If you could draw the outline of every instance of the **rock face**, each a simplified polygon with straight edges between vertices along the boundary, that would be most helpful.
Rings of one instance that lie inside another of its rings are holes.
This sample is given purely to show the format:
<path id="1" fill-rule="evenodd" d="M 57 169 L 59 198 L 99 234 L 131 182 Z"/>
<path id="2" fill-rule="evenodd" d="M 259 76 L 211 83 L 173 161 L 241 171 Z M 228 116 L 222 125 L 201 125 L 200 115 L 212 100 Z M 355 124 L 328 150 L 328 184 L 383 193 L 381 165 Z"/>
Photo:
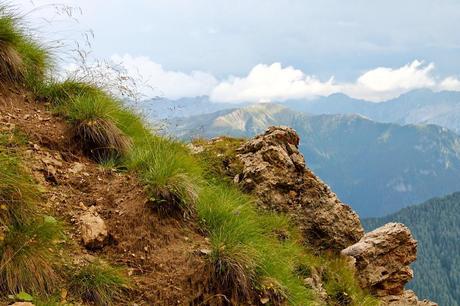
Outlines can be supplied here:
<path id="1" fill-rule="evenodd" d="M 271 127 L 262 135 L 258 136 L 242 145 L 237 151 L 237 157 L 243 166 L 241 172 L 233 179 L 241 185 L 243 189 L 256 195 L 262 208 L 286 213 L 293 217 L 299 225 L 304 235 L 306 242 L 318 250 L 330 250 L 339 251 L 357 242 L 364 234 L 358 217 L 352 209 L 340 201 L 327 185 L 322 182 L 313 172 L 306 168 L 305 161 L 298 149 L 299 137 L 293 129 L 286 127 Z"/>
<path id="2" fill-rule="evenodd" d="M 351 257 L 357 272 L 357 276 L 362 288 L 366 288 L 374 295 L 378 297 L 385 303 L 391 305 L 437 305 L 428 301 L 419 301 L 415 294 L 409 290 L 404 290 L 404 286 L 414 276 L 409 264 L 416 260 L 416 253 L 417 243 L 408 228 L 402 224 L 398 223 L 389 223 L 377 229 L 364 235 L 360 241 L 355 244 L 348 247 L 341 252 L 343 255 Z"/>
<path id="3" fill-rule="evenodd" d="M 95 249 L 103 247 L 107 243 L 108 239 L 108 233 L 106 225 L 103 219 L 93 210 L 90 209 L 80 217 L 80 229 L 83 243 L 86 248 L 91 249 Z"/>

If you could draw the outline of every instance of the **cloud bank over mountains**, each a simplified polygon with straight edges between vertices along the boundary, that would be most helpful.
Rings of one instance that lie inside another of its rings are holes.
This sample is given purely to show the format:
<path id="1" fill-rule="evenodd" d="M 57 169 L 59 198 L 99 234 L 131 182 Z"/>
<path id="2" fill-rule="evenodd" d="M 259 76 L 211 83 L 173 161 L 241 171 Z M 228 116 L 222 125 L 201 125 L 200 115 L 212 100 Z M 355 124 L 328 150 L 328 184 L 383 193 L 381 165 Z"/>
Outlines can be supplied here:
<path id="1" fill-rule="evenodd" d="M 125 67 L 128 73 L 135 77 L 141 77 L 145 84 L 140 89 L 147 97 L 159 96 L 173 99 L 205 95 L 209 95 L 212 101 L 219 102 L 258 102 L 281 101 L 291 99 L 309 99 L 319 96 L 325 96 L 335 93 L 342 93 L 354 98 L 378 102 L 394 98 L 402 94 L 415 89 L 427 88 L 435 91 L 446 90 L 460 91 L 460 80 L 455 76 L 440 78 L 435 75 L 435 63 L 427 63 L 417 60 L 398 68 L 380 67 L 363 72 L 354 82 L 337 82 L 333 76 L 326 80 L 322 80 L 301 70 L 291 66 L 284 66 L 280 63 L 264 64 L 255 65 L 245 76 L 229 76 L 220 80 L 210 73 L 202 71 L 185 72 L 168 70 L 146 56 L 133 56 L 126 54 L 124 55 L 112 55 L 111 60 Z"/>

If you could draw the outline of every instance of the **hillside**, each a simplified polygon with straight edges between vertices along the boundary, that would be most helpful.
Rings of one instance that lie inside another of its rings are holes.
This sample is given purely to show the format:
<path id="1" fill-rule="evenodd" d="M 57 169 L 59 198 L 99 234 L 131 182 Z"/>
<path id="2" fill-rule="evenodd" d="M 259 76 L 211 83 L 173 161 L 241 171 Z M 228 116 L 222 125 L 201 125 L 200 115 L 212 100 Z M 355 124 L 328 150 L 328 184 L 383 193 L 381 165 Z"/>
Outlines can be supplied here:
<path id="1" fill-rule="evenodd" d="M 326 97 L 322 97 L 312 101 L 290 101 L 286 102 L 286 106 L 298 111 L 314 114 L 358 114 L 369 118 L 375 121 L 402 124 L 435 124 L 449 129 L 457 133 L 460 133 L 460 92 L 451 92 L 447 91 L 435 92 L 426 90 L 415 90 L 388 101 L 377 103 L 354 99 L 342 94 L 336 94 Z"/>
<path id="2" fill-rule="evenodd" d="M 0 4 L 0 170 L 0 304 L 16 306 L 92 305 L 298 305 L 365 306 L 388 305 L 437 306 L 432 301 L 418 299 L 415 292 L 404 288 L 413 275 L 409 265 L 416 260 L 416 243 L 409 229 L 402 224 L 389 223 L 372 232 L 364 233 L 359 217 L 349 206 L 343 203 L 306 165 L 299 148 L 299 135 L 289 127 L 271 127 L 255 138 L 246 140 L 225 138 L 188 145 L 159 135 L 114 93 L 116 88 L 104 87 L 84 78 L 54 79 L 53 55 L 37 41 L 10 7 Z M 252 123 L 257 126 L 266 121 L 262 116 Z"/>
<path id="3" fill-rule="evenodd" d="M 380 123 L 355 115 L 322 115 L 314 116 L 298 113 L 280 105 L 272 104 L 258 104 L 243 108 L 222 111 L 210 114 L 171 120 L 169 133 L 183 139 L 190 139 L 196 137 L 214 137 L 220 135 L 228 135 L 240 137 L 251 137 L 261 132 L 271 125 L 286 125 L 294 128 L 301 137 L 300 150 L 306 156 L 308 165 L 333 188 L 344 201 L 350 204 L 362 217 L 373 216 L 381 216 L 395 211 L 407 205 L 423 201 L 434 196 L 443 195 L 460 189 L 460 137 L 446 129 L 432 125 L 417 126 L 413 125 L 402 126 L 388 123 Z"/>
<path id="4" fill-rule="evenodd" d="M 458 286 L 460 282 L 460 276 L 457 267 L 460 257 L 460 225 L 460 193 L 456 193 L 440 198 L 434 198 L 422 204 L 408 207 L 388 216 L 380 218 L 363 219 L 363 225 L 367 230 L 371 230 L 389 222 L 402 222 L 408 226 L 418 241 L 418 259 L 413 265 L 415 273 L 415 279 L 408 285 L 421 296 L 438 301 L 440 305 L 458 306 L 460 299 L 460 292 Z"/>

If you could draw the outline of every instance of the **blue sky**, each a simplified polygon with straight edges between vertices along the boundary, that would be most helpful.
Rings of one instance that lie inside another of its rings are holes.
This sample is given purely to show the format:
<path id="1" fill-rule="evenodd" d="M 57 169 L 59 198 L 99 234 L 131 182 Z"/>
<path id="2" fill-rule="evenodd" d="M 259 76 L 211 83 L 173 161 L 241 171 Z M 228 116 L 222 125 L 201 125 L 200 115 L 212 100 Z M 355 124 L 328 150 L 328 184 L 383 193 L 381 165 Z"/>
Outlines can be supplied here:
<path id="1" fill-rule="evenodd" d="M 460 32 L 460 0 L 407 0 L 403 1 L 329 0 L 314 1 L 304 0 L 233 0 L 229 1 L 213 0 L 143 0 L 79 1 L 66 0 L 58 2 L 79 6 L 84 14 L 77 14 L 78 24 L 63 22 L 48 9 L 39 9 L 29 15 L 31 19 L 40 24 L 40 17 L 53 18 L 52 32 L 57 36 L 78 37 L 78 31 L 90 29 L 96 34 L 92 44 L 94 57 L 115 59 L 128 63 L 128 69 L 147 75 L 160 94 L 174 98 L 199 94 L 209 94 L 217 100 L 267 100 L 306 97 L 340 91 L 353 96 L 379 101 L 415 88 L 426 87 L 438 90 L 445 89 L 460 90 Z M 30 0 L 17 0 L 16 4 L 28 11 L 32 6 Z M 34 0 L 33 5 L 41 7 L 54 1 Z M 273 89 L 279 82 L 284 86 L 264 95 L 265 89 Z M 400 83 L 404 85 L 391 88 L 387 83 Z M 262 78 L 255 79 L 254 68 Z M 365 83 L 359 80 L 368 72 Z M 179 90 L 177 82 L 183 82 L 183 88 Z M 381 70 L 374 73 L 379 67 L 390 73 Z"/>

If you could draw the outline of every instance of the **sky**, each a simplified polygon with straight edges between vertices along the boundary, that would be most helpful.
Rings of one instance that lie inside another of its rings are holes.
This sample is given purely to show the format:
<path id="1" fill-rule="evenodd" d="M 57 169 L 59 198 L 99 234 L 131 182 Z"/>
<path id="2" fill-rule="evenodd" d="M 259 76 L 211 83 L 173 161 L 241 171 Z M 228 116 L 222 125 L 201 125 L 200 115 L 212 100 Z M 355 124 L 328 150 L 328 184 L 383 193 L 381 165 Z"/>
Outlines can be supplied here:
<path id="1" fill-rule="evenodd" d="M 208 95 L 216 102 L 251 102 L 280 101 L 290 99 L 308 99 L 340 92 L 353 97 L 377 102 L 387 100 L 414 89 L 427 88 L 434 90 L 460 90 L 460 0 L 382 0 L 378 1 L 360 0 L 225 0 L 60 0 L 59 2 L 80 8 L 72 13 L 72 20 L 56 13 L 56 9 L 48 4 L 57 2 L 52 0 L 16 0 L 13 4 L 26 14 L 28 21 L 47 39 L 81 40 L 82 34 L 91 31 L 91 57 L 121 63 L 130 75 L 141 76 L 145 83 L 141 90 L 147 96 L 161 96 L 172 99 L 202 95 Z"/>

